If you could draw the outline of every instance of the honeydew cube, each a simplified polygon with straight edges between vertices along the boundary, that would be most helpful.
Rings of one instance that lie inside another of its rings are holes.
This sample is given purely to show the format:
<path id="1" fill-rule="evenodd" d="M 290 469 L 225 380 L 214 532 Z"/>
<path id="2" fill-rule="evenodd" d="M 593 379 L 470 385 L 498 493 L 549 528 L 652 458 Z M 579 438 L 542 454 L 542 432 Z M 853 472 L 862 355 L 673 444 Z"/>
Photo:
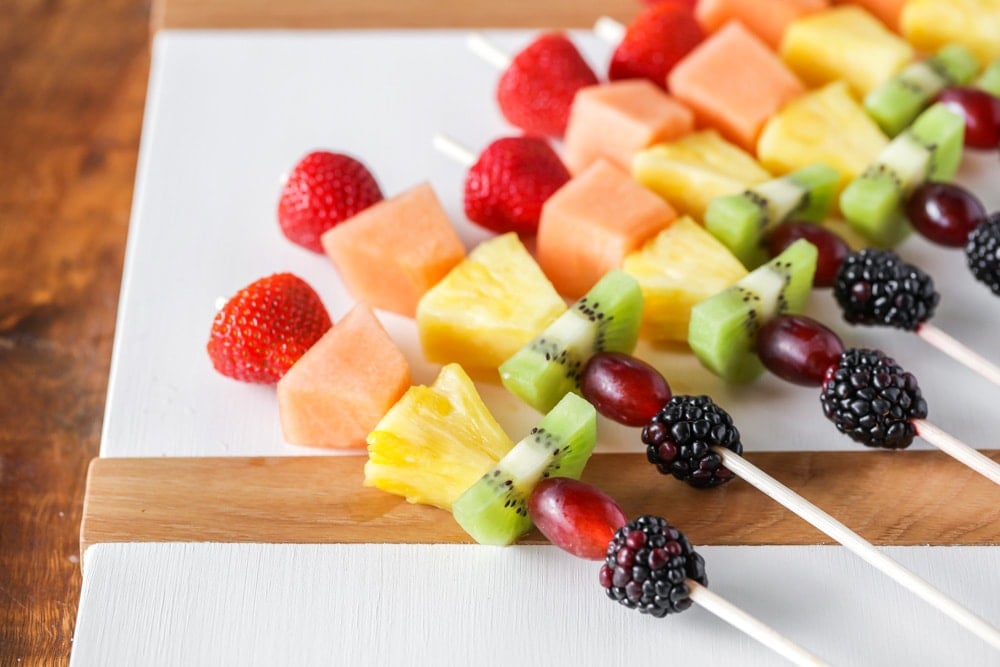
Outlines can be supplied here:
<path id="1" fill-rule="evenodd" d="M 660 198 L 632 179 L 629 174 L 605 160 L 599 159 L 553 194 L 543 206 L 536 242 L 536 256 L 539 264 L 558 292 L 567 298 L 576 299 L 582 296 L 610 270 L 620 268 L 625 257 L 670 224 L 677 217 L 674 209 Z"/>
<path id="2" fill-rule="evenodd" d="M 736 20 L 711 35 L 677 64 L 668 76 L 668 87 L 677 99 L 694 110 L 697 124 L 715 128 L 728 139 L 746 150 L 753 150 L 759 133 L 765 121 L 788 102 L 805 92 L 802 84 L 765 43 Z"/>
<path id="3" fill-rule="evenodd" d="M 773 49 L 777 50 L 787 26 L 790 22 L 803 15 L 825 9 L 830 5 L 826 0 L 768 0 L 766 11 L 762 11 L 761 0 L 699 0 L 695 6 L 696 18 L 707 33 L 714 32 L 731 20 L 738 20 Z"/>
<path id="4" fill-rule="evenodd" d="M 381 201 L 325 232 L 320 239 L 324 249 L 338 271 L 345 285 L 354 297 L 375 307 L 410 317 L 414 317 L 419 298 L 465 257 L 465 248 L 430 184 L 423 183 L 393 198 Z"/>
<path id="5" fill-rule="evenodd" d="M 871 90 L 887 81 L 916 56 L 913 47 L 889 29 L 870 13 L 859 7 L 851 5 L 842 5 L 797 19 L 789 25 L 781 44 L 780 53 L 785 63 L 810 87 L 817 87 L 841 79 L 847 82 L 853 94 L 860 99 Z"/>
<path id="6" fill-rule="evenodd" d="M 564 161 L 571 173 L 578 174 L 599 158 L 606 159 L 627 171 L 635 152 L 655 143 L 680 137 L 694 129 L 694 113 L 650 81 L 643 79 L 630 79 L 582 88 L 574 98 L 564 142 Z"/>
<path id="7" fill-rule="evenodd" d="M 963 44 L 975 54 L 983 67 L 1000 57 L 1000 0 L 910 0 L 903 6 L 900 23 L 903 36 L 918 49 L 925 52 L 933 52 L 950 43 Z"/>

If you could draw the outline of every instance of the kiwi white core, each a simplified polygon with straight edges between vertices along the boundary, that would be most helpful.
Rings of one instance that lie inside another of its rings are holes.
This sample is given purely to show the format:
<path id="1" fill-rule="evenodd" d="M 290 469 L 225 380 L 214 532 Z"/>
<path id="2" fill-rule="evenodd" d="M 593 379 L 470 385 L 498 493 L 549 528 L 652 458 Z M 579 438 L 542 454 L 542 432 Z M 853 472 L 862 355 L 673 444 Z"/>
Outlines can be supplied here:
<path id="1" fill-rule="evenodd" d="M 782 177 L 765 182 L 750 188 L 767 201 L 767 215 L 769 223 L 776 223 L 785 219 L 803 204 L 804 198 L 807 194 L 807 190 L 790 179 Z"/>
<path id="2" fill-rule="evenodd" d="M 931 166 L 931 152 L 908 132 L 904 132 L 891 141 L 878 158 L 878 162 L 894 172 L 905 193 L 924 181 Z"/>
<path id="3" fill-rule="evenodd" d="M 786 285 L 786 276 L 774 271 L 767 265 L 750 273 L 737 283 L 741 287 L 754 293 L 759 299 L 755 305 L 755 309 L 767 318 L 778 312 L 779 304 L 779 299 Z"/>

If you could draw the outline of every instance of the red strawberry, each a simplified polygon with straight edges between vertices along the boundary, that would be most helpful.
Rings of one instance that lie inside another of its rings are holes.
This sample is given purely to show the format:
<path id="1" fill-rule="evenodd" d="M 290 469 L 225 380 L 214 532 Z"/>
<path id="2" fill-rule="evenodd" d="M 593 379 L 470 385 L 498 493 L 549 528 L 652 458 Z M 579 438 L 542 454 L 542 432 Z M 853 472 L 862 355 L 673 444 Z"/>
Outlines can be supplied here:
<path id="1" fill-rule="evenodd" d="M 384 198 L 376 181 L 365 165 L 350 156 L 324 151 L 316 151 L 308 154 L 295 165 L 282 190 L 278 210 L 278 218 L 282 231 L 288 239 L 304 247 L 319 253 L 323 252 L 319 237 L 327 230 Z"/>
<path id="2" fill-rule="evenodd" d="M 609 79 L 614 80 L 634 78 L 646 78 L 665 90 L 667 75 L 676 64 L 704 39 L 705 35 L 692 10 L 684 5 L 676 2 L 661 2 L 645 8 L 628 26 L 625 37 L 613 53 L 609 68 Z"/>
<path id="3" fill-rule="evenodd" d="M 523 234 L 534 234 L 537 229 L 542 206 L 547 198 L 569 180 L 570 174 L 558 156 L 544 139 L 532 137 L 509 137 L 495 140 L 484 150 L 467 174 L 464 192 L 465 215 L 473 222 L 498 233 L 513 231 Z"/>
<path id="4" fill-rule="evenodd" d="M 677 4 L 694 10 L 697 4 L 698 0 L 642 0 L 643 3 L 647 5 L 661 4 L 667 2 Z"/>
<path id="5" fill-rule="evenodd" d="M 581 87 L 597 84 L 597 77 L 571 41 L 562 32 L 543 33 L 516 55 L 499 80 L 497 98 L 501 111 L 508 122 L 530 134 L 557 136 L 561 137 L 565 132 L 571 104 L 576 93 Z"/>
<path id="6" fill-rule="evenodd" d="M 222 374 L 245 382 L 273 384 L 332 326 L 331 319 L 319 297 L 309 284 L 291 273 L 280 273 L 259 280 L 242 289 L 219 310 L 213 322 L 207 348 L 208 354 L 216 370 Z"/>

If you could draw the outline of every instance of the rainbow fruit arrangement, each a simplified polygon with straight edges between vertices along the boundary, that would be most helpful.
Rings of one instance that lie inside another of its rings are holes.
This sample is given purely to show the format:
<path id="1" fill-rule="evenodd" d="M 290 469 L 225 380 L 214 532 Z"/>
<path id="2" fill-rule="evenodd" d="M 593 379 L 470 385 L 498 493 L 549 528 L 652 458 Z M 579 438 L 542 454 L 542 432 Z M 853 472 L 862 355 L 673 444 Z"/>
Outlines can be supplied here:
<path id="1" fill-rule="evenodd" d="M 741 452 L 740 436 L 728 415 L 706 397 L 674 396 L 658 371 L 631 355 L 640 337 L 656 344 L 687 345 L 703 365 L 728 382 L 749 383 L 767 369 L 793 382 L 821 387 L 823 410 L 842 432 L 869 446 L 907 447 L 927 409 L 915 380 L 880 351 L 847 349 L 824 325 L 800 316 L 813 287 L 832 287 L 848 322 L 915 329 L 932 315 L 938 298 L 930 278 L 889 251 L 915 229 L 936 244 L 964 248 L 972 274 L 1000 296 L 1000 212 L 989 215 L 971 194 L 950 183 L 966 148 L 994 151 L 1000 144 L 1000 0 L 868 0 L 831 5 L 825 0 L 700 0 L 695 3 L 668 0 L 646 6 L 626 29 L 602 82 L 564 33 L 544 33 L 514 57 L 498 79 L 497 102 L 504 117 L 525 135 L 495 139 L 477 158 L 466 174 L 464 208 L 468 219 L 497 235 L 467 252 L 431 186 L 425 183 L 386 198 L 366 166 L 351 156 L 315 150 L 295 165 L 279 197 L 278 221 L 288 240 L 328 256 L 357 305 L 335 325 L 312 288 L 288 273 L 264 278 L 245 288 L 220 310 L 211 329 L 208 353 L 218 372 L 246 382 L 274 383 L 285 440 L 302 446 L 368 450 L 364 484 L 447 510 L 478 543 L 510 544 L 535 525 L 556 544 L 579 556 L 606 560 L 599 577 L 612 599 L 658 616 L 687 607 L 687 580 L 706 584 L 704 564 L 677 529 L 652 516 L 629 522 L 613 500 L 571 479 L 578 479 L 596 444 L 597 414 L 641 429 L 649 460 L 661 471 L 700 487 L 715 486 L 732 478 L 713 446 Z M 378 309 L 414 318 L 425 358 L 443 366 L 432 386 L 412 386 L 407 360 L 375 316 Z M 501 429 L 480 398 L 473 380 L 500 384 L 541 414 L 536 427 L 516 443 Z"/>

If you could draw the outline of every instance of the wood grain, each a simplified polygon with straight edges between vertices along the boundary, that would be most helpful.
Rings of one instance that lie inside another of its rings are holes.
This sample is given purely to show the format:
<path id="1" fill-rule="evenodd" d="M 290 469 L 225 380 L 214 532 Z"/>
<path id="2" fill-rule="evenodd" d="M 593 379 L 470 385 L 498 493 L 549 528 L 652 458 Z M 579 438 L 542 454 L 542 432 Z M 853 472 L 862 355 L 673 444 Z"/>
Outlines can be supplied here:
<path id="1" fill-rule="evenodd" d="M 444 510 L 408 503 L 397 496 L 362 486 L 364 456 L 331 457 L 96 459 L 90 467 L 81 533 L 81 549 L 103 542 L 167 542 L 180 541 L 292 543 L 470 543 L 470 539 Z M 886 545 L 944 544 L 951 545 L 1000 545 L 1000 505 L 996 485 L 935 451 L 861 452 L 823 453 L 760 453 L 747 455 L 750 460 L 875 543 Z M 711 490 L 698 490 L 656 473 L 641 454 L 600 454 L 588 465 L 584 479 L 607 491 L 620 502 L 630 516 L 657 512 L 684 528 L 694 543 L 707 545 L 828 544 L 832 541 L 742 480 Z M 522 540 L 532 545 L 546 541 L 535 531 Z M 900 482 L 884 483 L 886 479 L 927 481 L 916 488 Z M 990 454 L 1000 461 L 1000 451 Z"/>

